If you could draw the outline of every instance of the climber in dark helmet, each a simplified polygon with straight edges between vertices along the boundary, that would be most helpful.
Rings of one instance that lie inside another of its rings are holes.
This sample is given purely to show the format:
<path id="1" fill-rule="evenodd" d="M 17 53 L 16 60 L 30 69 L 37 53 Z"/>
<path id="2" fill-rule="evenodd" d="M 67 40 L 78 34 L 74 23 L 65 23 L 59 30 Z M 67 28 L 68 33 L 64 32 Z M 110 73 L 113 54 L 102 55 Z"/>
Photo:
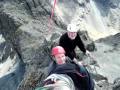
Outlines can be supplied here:
<path id="1" fill-rule="evenodd" d="M 77 64 L 72 60 L 68 57 L 66 56 L 65 55 L 66 52 L 65 52 L 64 48 L 60 46 L 55 46 L 57 47 L 53 47 L 52 50 L 53 62 L 49 65 L 48 70 L 49 68 L 48 72 L 48 76 L 52 74 L 64 74 L 69 76 L 73 81 L 76 89 L 74 90 L 94 90 L 94 84 L 93 80 L 92 80 L 90 75 L 86 68 L 81 65 L 81 66 Z"/>
<path id="2" fill-rule="evenodd" d="M 60 37 L 59 44 L 61 46 L 65 49 L 66 53 L 65 55 L 72 59 L 73 60 L 77 60 L 75 59 L 76 57 L 75 49 L 77 45 L 79 48 L 84 54 L 89 55 L 90 55 L 90 52 L 87 50 L 86 50 L 84 45 L 80 37 L 77 32 L 78 32 L 78 30 L 77 26 L 73 24 L 69 24 L 67 27 L 67 32 L 65 33 Z"/>

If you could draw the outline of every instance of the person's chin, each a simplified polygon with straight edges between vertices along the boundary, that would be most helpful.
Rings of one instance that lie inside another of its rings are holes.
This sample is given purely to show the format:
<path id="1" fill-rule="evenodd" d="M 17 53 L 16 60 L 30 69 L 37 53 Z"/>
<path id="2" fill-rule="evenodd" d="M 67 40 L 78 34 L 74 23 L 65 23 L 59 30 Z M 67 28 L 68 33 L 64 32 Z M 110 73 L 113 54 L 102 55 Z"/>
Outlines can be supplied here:
<path id="1" fill-rule="evenodd" d="M 76 39 L 73 37 L 74 38 L 69 38 L 72 40 Z"/>

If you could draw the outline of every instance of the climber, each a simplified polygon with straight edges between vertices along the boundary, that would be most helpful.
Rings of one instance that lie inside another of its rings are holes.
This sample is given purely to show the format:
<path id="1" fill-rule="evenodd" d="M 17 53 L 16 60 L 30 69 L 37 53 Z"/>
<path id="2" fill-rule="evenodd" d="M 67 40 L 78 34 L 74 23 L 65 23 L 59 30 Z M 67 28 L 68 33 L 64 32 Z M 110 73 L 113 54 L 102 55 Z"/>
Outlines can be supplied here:
<path id="1" fill-rule="evenodd" d="M 75 59 L 76 57 L 75 49 L 77 45 L 79 48 L 84 54 L 88 55 L 92 54 L 87 50 L 86 50 L 84 45 L 78 33 L 77 34 L 78 30 L 77 26 L 73 24 L 69 24 L 67 27 L 67 32 L 65 33 L 60 37 L 59 44 L 61 46 L 65 49 L 66 54 L 64 54 L 73 60 L 77 60 Z"/>
<path id="2" fill-rule="evenodd" d="M 77 64 L 72 60 L 68 57 L 65 56 L 65 52 L 66 53 L 63 47 L 59 46 L 55 46 L 57 47 L 53 47 L 52 50 L 53 62 L 49 65 L 48 70 L 49 68 L 48 72 L 48 76 L 52 74 L 64 74 L 69 76 L 73 81 L 76 89 L 74 90 L 94 90 L 94 83 L 92 79 L 91 78 L 91 77 L 86 68 L 84 68 L 84 67 Z"/>

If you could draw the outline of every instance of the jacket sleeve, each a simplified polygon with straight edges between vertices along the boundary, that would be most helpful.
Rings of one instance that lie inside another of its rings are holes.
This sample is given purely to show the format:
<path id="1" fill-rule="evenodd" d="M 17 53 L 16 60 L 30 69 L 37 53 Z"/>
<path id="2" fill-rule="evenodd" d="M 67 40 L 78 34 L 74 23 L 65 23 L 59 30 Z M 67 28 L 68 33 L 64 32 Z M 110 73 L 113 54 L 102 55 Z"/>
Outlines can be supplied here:
<path id="1" fill-rule="evenodd" d="M 64 43 L 65 45 L 64 41 L 65 43 L 64 36 L 61 36 L 59 40 L 59 45 L 63 47 L 64 47 Z"/>
<path id="2" fill-rule="evenodd" d="M 80 50 L 84 53 L 86 53 L 86 49 L 84 44 L 79 35 L 77 33 L 77 44 Z"/>

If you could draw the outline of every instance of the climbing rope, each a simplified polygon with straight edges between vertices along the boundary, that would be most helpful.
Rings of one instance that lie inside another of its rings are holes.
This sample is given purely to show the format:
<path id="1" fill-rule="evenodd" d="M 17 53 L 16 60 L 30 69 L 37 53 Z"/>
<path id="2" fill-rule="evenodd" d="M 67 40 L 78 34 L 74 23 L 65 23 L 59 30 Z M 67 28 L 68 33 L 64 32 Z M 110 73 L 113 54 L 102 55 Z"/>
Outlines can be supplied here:
<path id="1" fill-rule="evenodd" d="M 49 31 L 51 31 L 52 25 L 52 23 L 51 22 L 53 17 L 56 4 L 57 0 L 54 0 L 54 4 L 52 8 L 51 14 L 49 20 Z"/>

